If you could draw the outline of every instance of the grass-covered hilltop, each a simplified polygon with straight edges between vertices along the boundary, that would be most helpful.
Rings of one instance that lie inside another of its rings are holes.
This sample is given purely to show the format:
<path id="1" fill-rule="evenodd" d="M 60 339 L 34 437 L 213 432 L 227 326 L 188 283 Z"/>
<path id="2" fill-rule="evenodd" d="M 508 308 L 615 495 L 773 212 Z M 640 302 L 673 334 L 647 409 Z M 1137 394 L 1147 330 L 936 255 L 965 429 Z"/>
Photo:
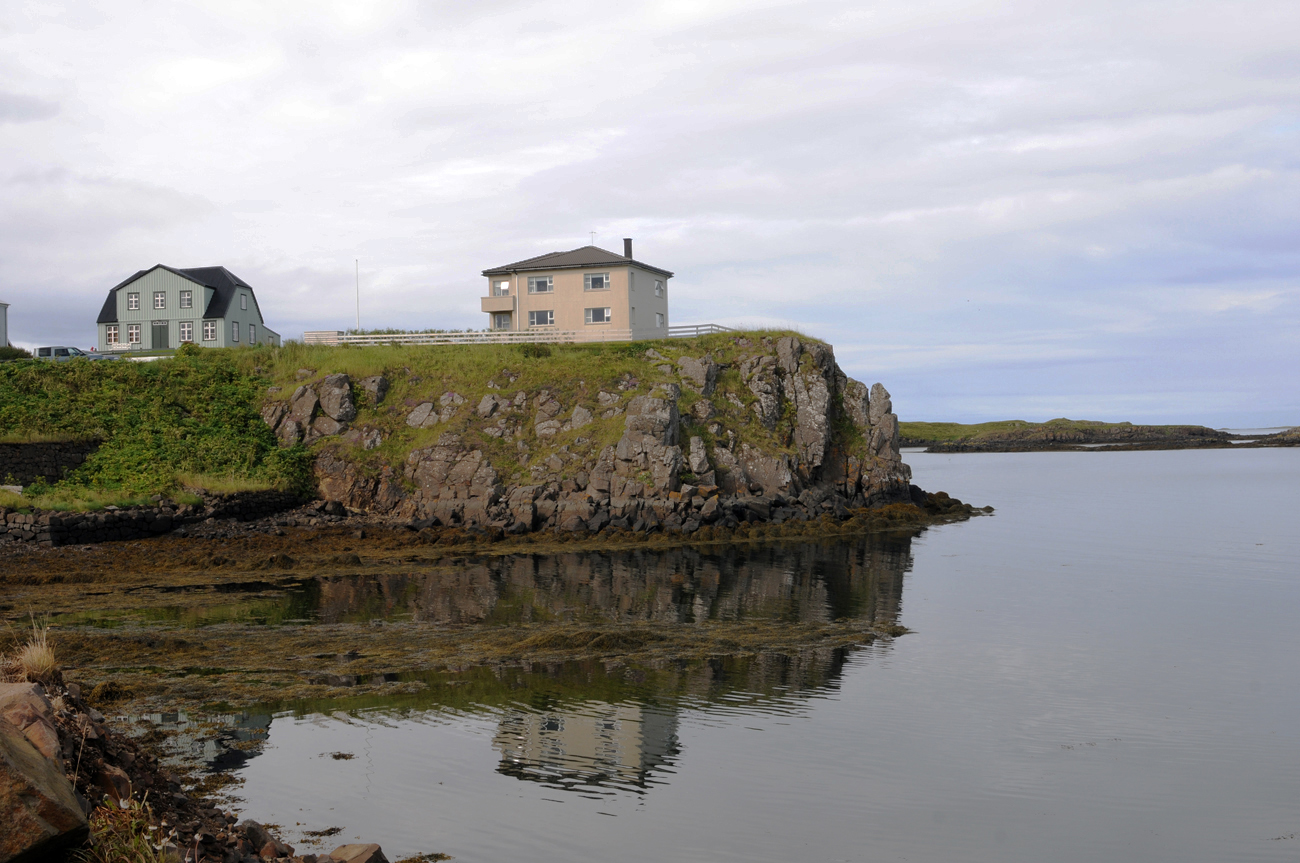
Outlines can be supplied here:
<path id="1" fill-rule="evenodd" d="M 900 422 L 900 445 L 907 447 L 927 447 L 934 452 L 979 452 L 1066 449 L 1103 445 L 1108 448 L 1159 449 L 1225 447 L 1248 437 L 1197 425 L 1145 425 L 1126 422 L 1105 422 L 1059 418 L 1044 422 L 1011 420 L 969 424 L 946 422 Z M 1292 438 L 1282 435 L 1248 436 L 1260 445 L 1288 445 Z"/>
<path id="2" fill-rule="evenodd" d="M 231 350 L 181 349 L 175 358 L 148 363 L 9 363 L 0 365 L 0 440 L 96 439 L 102 443 L 82 464 L 57 483 L 26 488 L 22 501 L 0 501 L 11 507 L 34 501 L 51 508 L 93 507 L 111 500 L 180 494 L 187 487 L 292 489 L 361 510 L 437 525 L 494 526 L 516 533 L 545 528 L 692 528 L 711 523 L 846 517 L 850 509 L 909 501 L 909 471 L 898 455 L 898 424 L 886 389 L 849 380 L 835 363 L 831 346 L 792 332 L 746 332 L 636 343 L 338 347 L 291 345 Z"/>

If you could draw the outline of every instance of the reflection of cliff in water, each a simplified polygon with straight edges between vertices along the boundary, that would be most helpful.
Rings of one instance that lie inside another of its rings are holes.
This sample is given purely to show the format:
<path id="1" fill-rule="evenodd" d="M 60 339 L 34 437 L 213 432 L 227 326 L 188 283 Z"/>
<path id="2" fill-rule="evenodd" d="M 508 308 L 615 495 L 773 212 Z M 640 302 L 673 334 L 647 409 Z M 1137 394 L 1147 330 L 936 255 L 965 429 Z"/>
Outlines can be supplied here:
<path id="1" fill-rule="evenodd" d="M 897 616 L 903 575 L 911 566 L 911 537 L 874 535 L 830 543 L 794 543 L 766 546 L 730 546 L 476 558 L 422 571 L 374 576 L 350 575 L 320 577 L 310 589 L 318 603 L 318 614 L 326 623 L 405 615 L 430 623 L 527 622 L 584 620 L 679 623 L 752 618 L 820 623 L 840 618 L 888 621 Z"/>

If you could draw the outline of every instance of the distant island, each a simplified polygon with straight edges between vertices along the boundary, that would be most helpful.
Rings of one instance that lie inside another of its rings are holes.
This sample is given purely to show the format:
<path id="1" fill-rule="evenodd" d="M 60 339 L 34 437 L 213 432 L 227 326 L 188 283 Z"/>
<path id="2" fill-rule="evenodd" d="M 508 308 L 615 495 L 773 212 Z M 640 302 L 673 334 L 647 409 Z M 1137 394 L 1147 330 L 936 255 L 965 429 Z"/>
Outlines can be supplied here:
<path id="1" fill-rule="evenodd" d="M 1269 434 L 1241 435 L 1197 425 L 1137 425 L 1127 422 L 1114 423 L 1059 418 L 1040 423 L 1017 420 L 1010 420 L 971 424 L 943 422 L 900 422 L 900 446 L 910 448 L 924 447 L 929 452 L 1004 452 L 1103 449 L 1110 451 L 1202 448 L 1300 446 L 1300 427 Z"/>

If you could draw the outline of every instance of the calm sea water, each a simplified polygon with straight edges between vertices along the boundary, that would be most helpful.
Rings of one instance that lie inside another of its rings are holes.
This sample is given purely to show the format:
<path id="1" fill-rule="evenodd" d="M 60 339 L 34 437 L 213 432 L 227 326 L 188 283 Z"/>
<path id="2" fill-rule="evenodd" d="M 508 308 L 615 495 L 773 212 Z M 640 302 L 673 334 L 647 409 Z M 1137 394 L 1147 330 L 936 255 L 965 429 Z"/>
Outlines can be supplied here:
<path id="1" fill-rule="evenodd" d="M 255 720 L 266 748 L 240 768 L 247 813 L 294 831 L 342 826 L 324 849 L 356 837 L 381 842 L 390 856 L 441 850 L 461 861 L 1243 861 L 1300 859 L 1300 449 L 1153 452 L 908 455 L 918 483 L 997 510 L 996 516 L 929 530 L 914 540 L 866 541 L 830 551 L 801 547 L 744 558 L 691 559 L 690 593 L 670 592 L 665 608 L 686 626 L 729 608 L 772 606 L 781 618 L 851 614 L 899 620 L 914 633 L 858 650 L 642 670 L 581 665 L 477 672 L 461 680 L 438 679 L 422 697 L 357 709 L 320 704 Z M 610 580 L 633 571 L 667 580 L 685 565 L 680 555 L 666 562 L 610 560 Z"/>

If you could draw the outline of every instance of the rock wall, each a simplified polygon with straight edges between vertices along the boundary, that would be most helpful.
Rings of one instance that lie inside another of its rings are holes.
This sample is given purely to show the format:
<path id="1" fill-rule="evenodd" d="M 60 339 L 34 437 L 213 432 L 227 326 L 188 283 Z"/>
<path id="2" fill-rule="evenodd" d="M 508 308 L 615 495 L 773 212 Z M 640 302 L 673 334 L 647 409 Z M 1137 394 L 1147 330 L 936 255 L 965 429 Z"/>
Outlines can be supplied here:
<path id="1" fill-rule="evenodd" d="M 0 484 L 26 486 L 39 479 L 52 483 L 59 481 L 64 475 L 82 464 L 88 456 L 98 448 L 99 441 L 72 441 L 68 442 L 45 442 L 0 444 Z"/>
<path id="2" fill-rule="evenodd" d="M 220 519 L 253 520 L 298 506 L 303 500 L 296 494 L 271 490 L 206 496 L 202 505 L 178 505 L 164 500 L 154 507 L 109 508 L 91 512 L 29 512 L 11 511 L 0 507 L 0 544 L 11 542 L 34 543 L 49 547 L 141 539 L 166 533 L 182 525 Z"/>
<path id="3" fill-rule="evenodd" d="M 723 364 L 709 354 L 668 357 L 669 347 L 646 350 L 644 360 L 669 381 L 643 385 L 633 376 L 601 383 L 593 405 L 565 405 L 548 389 L 501 394 L 495 381 L 484 381 L 484 394 L 451 391 L 407 401 L 406 426 L 415 429 L 447 427 L 434 444 L 411 449 L 401 463 L 375 464 L 357 456 L 385 441 L 384 430 L 367 425 L 347 426 L 358 418 L 347 375 L 329 374 L 316 386 L 300 386 L 286 402 L 268 403 L 262 414 L 284 443 L 321 440 L 315 465 L 321 496 L 353 508 L 436 525 L 495 526 L 514 533 L 547 529 L 596 531 L 606 526 L 638 530 L 694 530 L 704 524 L 815 518 L 826 513 L 845 518 L 849 509 L 909 501 L 910 470 L 899 456 L 898 421 L 885 387 L 852 381 L 837 367 L 831 346 L 794 337 L 754 340 L 735 338 L 739 354 Z M 529 473 L 523 481 L 505 482 L 479 440 L 512 441 Z M 615 444 L 581 450 L 585 437 L 558 438 L 597 422 L 621 417 L 622 431 Z"/>

